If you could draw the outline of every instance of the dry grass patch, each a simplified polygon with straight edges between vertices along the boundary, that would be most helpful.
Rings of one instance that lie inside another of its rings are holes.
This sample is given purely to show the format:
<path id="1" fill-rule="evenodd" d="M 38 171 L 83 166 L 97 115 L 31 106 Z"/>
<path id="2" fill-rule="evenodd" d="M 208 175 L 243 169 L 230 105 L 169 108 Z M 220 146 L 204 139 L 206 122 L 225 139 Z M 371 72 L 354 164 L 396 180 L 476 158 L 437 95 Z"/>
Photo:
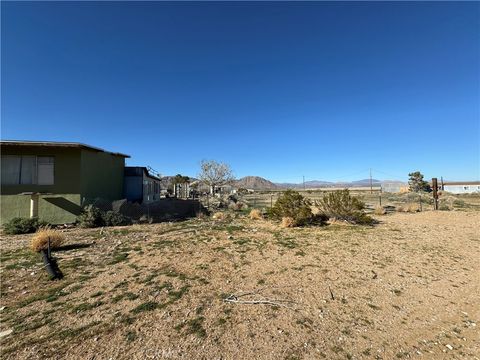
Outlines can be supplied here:
<path id="1" fill-rule="evenodd" d="M 295 220 L 291 217 L 283 217 L 282 219 L 281 226 L 284 228 L 288 228 L 295 227 L 296 225 Z"/>
<path id="2" fill-rule="evenodd" d="M 225 220 L 229 217 L 228 216 L 226 213 L 222 212 L 216 212 L 212 215 L 212 219 L 217 220 Z"/>
<path id="3" fill-rule="evenodd" d="M 262 219 L 262 213 L 257 209 L 252 209 L 249 214 L 249 218 L 252 220 L 258 220 Z"/>
<path id="4" fill-rule="evenodd" d="M 420 211 L 419 205 L 415 203 L 410 203 L 403 206 L 398 206 L 397 209 L 398 212 L 414 213 Z"/>
<path id="5" fill-rule="evenodd" d="M 38 230 L 34 235 L 31 241 L 30 246 L 33 251 L 38 252 L 43 250 L 47 250 L 48 246 L 48 242 L 50 241 L 50 248 L 53 249 L 60 247 L 64 243 L 65 239 L 64 235 L 58 231 L 51 228 L 47 226 L 48 227 L 43 227 Z"/>

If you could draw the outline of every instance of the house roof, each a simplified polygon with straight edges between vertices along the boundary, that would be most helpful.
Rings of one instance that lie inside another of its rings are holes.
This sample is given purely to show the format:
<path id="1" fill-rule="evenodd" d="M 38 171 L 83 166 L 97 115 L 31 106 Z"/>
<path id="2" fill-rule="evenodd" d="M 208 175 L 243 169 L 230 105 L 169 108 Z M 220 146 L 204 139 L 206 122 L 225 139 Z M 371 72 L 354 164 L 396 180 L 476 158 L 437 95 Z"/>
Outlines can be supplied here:
<path id="1" fill-rule="evenodd" d="M 446 185 L 480 185 L 480 181 L 462 181 L 460 182 L 443 182 L 444 187 Z"/>
<path id="2" fill-rule="evenodd" d="M 127 176 L 140 176 L 140 173 L 139 175 L 138 170 L 143 171 L 147 177 L 154 179 L 158 181 L 161 181 L 161 179 L 151 174 L 150 173 L 147 167 L 133 166 L 126 166 L 124 169 L 124 174 Z"/>
<path id="3" fill-rule="evenodd" d="M 96 147 L 81 143 L 73 142 L 65 142 L 43 141 L 35 141 L 13 140 L 1 140 L 0 143 L 1 146 L 34 146 L 45 147 L 68 148 L 77 148 L 89 150 L 99 152 L 104 152 L 112 155 L 119 156 L 126 158 L 130 158 L 130 156 L 122 153 L 106 151 L 106 150 Z"/>

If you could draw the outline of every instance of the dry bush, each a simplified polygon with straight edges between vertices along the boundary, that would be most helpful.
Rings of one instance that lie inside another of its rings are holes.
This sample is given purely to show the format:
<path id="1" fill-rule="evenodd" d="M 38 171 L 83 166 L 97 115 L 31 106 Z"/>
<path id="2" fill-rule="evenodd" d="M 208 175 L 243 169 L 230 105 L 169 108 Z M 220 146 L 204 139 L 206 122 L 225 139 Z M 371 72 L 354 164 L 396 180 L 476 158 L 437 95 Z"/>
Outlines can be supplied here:
<path id="1" fill-rule="evenodd" d="M 249 207 L 244 203 L 239 201 L 235 203 L 231 202 L 228 207 L 231 210 L 235 211 L 239 211 L 243 209 Z"/>
<path id="2" fill-rule="evenodd" d="M 281 222 L 281 226 L 285 228 L 288 228 L 297 226 L 296 222 L 295 221 L 292 217 L 283 217 Z"/>
<path id="3" fill-rule="evenodd" d="M 291 190 L 287 190 L 280 195 L 272 208 L 268 208 L 268 214 L 271 218 L 281 220 L 285 218 L 289 218 L 293 219 L 294 226 L 314 225 L 312 224 L 320 225 L 324 224 L 326 217 L 322 214 L 313 215 L 311 208 L 312 205 L 310 200 L 305 198 L 298 192 Z"/>
<path id="4" fill-rule="evenodd" d="M 376 207 L 374 211 L 374 214 L 377 215 L 384 215 L 386 214 L 386 210 L 382 207 Z"/>
<path id="5" fill-rule="evenodd" d="M 223 212 L 216 212 L 212 214 L 212 219 L 217 220 L 227 220 L 229 218 L 227 214 Z"/>
<path id="6" fill-rule="evenodd" d="M 48 240 L 50 240 L 50 248 L 53 249 L 60 247 L 63 243 L 65 239 L 64 235 L 62 233 L 47 226 L 41 228 L 36 232 L 32 238 L 30 246 L 33 251 L 38 252 L 42 250 L 46 250 L 48 247 Z"/>
<path id="7" fill-rule="evenodd" d="M 252 220 L 258 220 L 262 219 L 262 214 L 260 210 L 256 209 L 252 209 L 249 214 L 249 218 Z"/>
<path id="8" fill-rule="evenodd" d="M 326 193 L 323 197 L 317 204 L 322 212 L 331 219 L 343 220 L 352 224 L 371 225 L 375 223 L 375 220 L 369 216 L 365 214 L 364 210 L 366 206 L 364 202 L 357 198 L 351 195 L 348 189 L 343 190 L 339 190 Z"/>
<path id="9" fill-rule="evenodd" d="M 419 205 L 415 203 L 409 203 L 407 204 L 398 206 L 396 209 L 397 209 L 397 212 L 401 212 L 410 213 L 419 212 L 420 210 Z"/>

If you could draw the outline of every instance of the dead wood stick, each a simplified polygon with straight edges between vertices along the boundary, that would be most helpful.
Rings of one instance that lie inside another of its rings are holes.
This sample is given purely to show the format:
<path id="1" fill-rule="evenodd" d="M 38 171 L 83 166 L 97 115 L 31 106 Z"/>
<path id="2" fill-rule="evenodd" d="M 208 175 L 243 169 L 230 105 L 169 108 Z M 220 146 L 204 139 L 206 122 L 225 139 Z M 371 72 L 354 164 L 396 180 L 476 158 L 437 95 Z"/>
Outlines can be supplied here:
<path id="1" fill-rule="evenodd" d="M 254 293 L 243 293 L 245 294 L 237 295 L 233 294 L 224 299 L 224 301 L 229 303 L 244 304 L 261 304 L 274 306 L 285 307 L 290 309 L 294 309 L 292 307 L 284 303 L 296 303 L 294 302 L 289 300 L 273 299 L 264 298 L 262 299 L 244 300 L 238 298 L 244 296 L 248 295 L 252 295 Z"/>
<path id="2" fill-rule="evenodd" d="M 331 297 L 332 300 L 335 300 L 334 295 L 329 285 L 328 287 Z"/>

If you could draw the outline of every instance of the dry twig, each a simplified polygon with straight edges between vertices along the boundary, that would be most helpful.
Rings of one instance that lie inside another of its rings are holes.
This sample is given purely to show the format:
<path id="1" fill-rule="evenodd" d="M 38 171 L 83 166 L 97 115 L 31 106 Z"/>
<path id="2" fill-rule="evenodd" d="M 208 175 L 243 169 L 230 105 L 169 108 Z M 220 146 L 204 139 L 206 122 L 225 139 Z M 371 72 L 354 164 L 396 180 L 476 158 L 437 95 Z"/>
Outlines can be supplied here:
<path id="1" fill-rule="evenodd" d="M 272 299 L 261 297 L 263 298 L 254 298 L 250 300 L 243 300 L 239 298 L 251 295 L 256 295 L 256 292 L 247 292 L 249 293 L 237 294 L 239 295 L 232 294 L 225 298 L 224 301 L 229 303 L 242 304 L 248 304 L 253 305 L 260 304 L 274 306 L 284 307 L 290 309 L 295 309 L 290 304 L 295 304 L 294 301 L 279 299 Z"/>

